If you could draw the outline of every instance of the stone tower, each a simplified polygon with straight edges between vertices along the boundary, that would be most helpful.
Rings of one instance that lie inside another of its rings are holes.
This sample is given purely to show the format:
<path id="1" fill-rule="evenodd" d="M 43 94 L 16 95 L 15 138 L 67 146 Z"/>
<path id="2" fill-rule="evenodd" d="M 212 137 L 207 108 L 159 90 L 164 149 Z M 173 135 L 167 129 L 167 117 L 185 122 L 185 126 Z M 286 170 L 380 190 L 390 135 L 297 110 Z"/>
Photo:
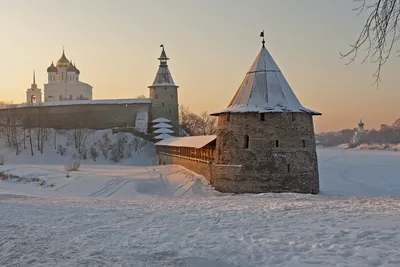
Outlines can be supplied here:
<path id="1" fill-rule="evenodd" d="M 33 82 L 30 89 L 29 87 L 26 92 L 26 103 L 38 103 L 42 102 L 42 94 L 41 89 L 38 88 L 35 79 L 35 71 L 33 74 Z"/>
<path id="2" fill-rule="evenodd" d="M 174 135 L 179 135 L 179 122 L 178 99 L 178 86 L 174 82 L 168 67 L 167 61 L 169 60 L 165 52 L 163 45 L 161 45 L 162 49 L 161 55 L 158 59 L 160 63 L 158 71 L 152 85 L 149 88 L 149 96 L 151 100 L 152 104 L 151 116 L 150 121 L 158 118 L 166 118 L 170 120 L 173 127 Z"/>
<path id="3" fill-rule="evenodd" d="M 313 115 L 322 115 L 318 113 L 302 106 L 277 65 L 266 48 L 264 40 L 261 49 L 232 100 L 225 110 L 211 114 L 218 117 L 217 151 L 213 173 L 213 182 L 218 190 L 239 193 L 286 192 L 319 194 L 319 178 L 313 120 Z"/>

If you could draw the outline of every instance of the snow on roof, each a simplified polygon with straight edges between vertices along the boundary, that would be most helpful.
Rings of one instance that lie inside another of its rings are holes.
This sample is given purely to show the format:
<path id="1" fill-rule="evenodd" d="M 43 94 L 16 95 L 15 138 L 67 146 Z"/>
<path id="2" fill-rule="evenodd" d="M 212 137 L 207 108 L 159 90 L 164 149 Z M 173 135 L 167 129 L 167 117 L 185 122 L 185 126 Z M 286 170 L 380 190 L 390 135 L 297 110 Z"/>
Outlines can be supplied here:
<path id="1" fill-rule="evenodd" d="M 160 63 L 158 71 L 152 85 L 149 87 L 160 86 L 173 86 L 177 87 L 174 82 L 171 74 L 168 67 L 167 62 L 169 59 L 166 55 L 165 51 L 163 46 L 163 49 L 160 58 L 159 57 Z"/>
<path id="2" fill-rule="evenodd" d="M 309 113 L 313 115 L 321 115 L 321 113 L 308 109 L 302 106 L 274 60 L 264 45 L 263 46 L 249 70 L 236 93 L 227 108 L 221 111 L 214 113 L 210 115 L 217 115 L 223 113 L 257 112 L 261 113 L 268 112 L 302 112 Z"/>
<path id="3" fill-rule="evenodd" d="M 175 132 L 171 130 L 166 128 L 161 128 L 156 130 L 152 133 L 158 134 L 162 134 L 164 133 L 169 134 Z"/>
<path id="4" fill-rule="evenodd" d="M 152 126 L 154 128 L 173 128 L 172 126 L 166 123 L 159 123 Z"/>
<path id="5" fill-rule="evenodd" d="M 55 101 L 49 102 L 33 103 L 13 104 L 5 106 L 0 107 L 0 109 L 16 108 L 31 107 L 41 107 L 58 106 L 77 105 L 100 104 L 110 104 L 108 105 L 117 104 L 150 104 L 151 100 L 147 98 L 139 98 L 137 99 L 111 99 L 89 100 L 75 100 Z"/>
<path id="6" fill-rule="evenodd" d="M 174 82 L 171 74 L 169 70 L 167 65 L 160 65 L 157 73 L 152 85 L 150 86 L 176 86 Z"/>
<path id="7" fill-rule="evenodd" d="M 160 141 L 155 144 L 157 146 L 167 146 L 182 147 L 201 148 L 205 146 L 216 139 L 216 135 L 207 135 L 203 136 L 199 136 L 181 137 L 176 137 L 170 138 Z"/>
<path id="8" fill-rule="evenodd" d="M 172 136 L 166 133 L 162 133 L 164 134 L 161 134 L 157 136 L 154 137 L 154 139 L 163 140 L 172 138 Z"/>
<path id="9" fill-rule="evenodd" d="M 163 118 L 158 118 L 152 121 L 152 123 L 164 123 L 162 122 L 166 123 L 168 123 L 172 122 L 168 119 L 161 117 Z"/>

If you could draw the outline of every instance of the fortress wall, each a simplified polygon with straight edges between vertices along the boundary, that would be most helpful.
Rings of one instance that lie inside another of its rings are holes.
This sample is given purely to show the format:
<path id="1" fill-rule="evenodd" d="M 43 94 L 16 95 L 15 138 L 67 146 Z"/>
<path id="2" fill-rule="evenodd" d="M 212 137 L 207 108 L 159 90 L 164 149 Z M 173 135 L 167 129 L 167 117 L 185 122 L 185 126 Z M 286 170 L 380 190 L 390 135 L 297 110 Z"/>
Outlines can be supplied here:
<path id="1" fill-rule="evenodd" d="M 260 175 L 250 171 L 240 165 L 223 165 L 180 156 L 163 153 L 158 153 L 160 165 L 164 165 L 169 164 L 182 166 L 189 170 L 204 176 L 216 190 L 226 193 L 257 193 L 274 192 L 279 193 L 283 192 L 302 193 L 318 193 L 319 184 L 317 179 L 313 178 L 315 174 L 311 172 L 281 173 L 271 173 L 267 175 Z"/>
<path id="2" fill-rule="evenodd" d="M 225 165 L 213 164 L 211 171 L 211 178 L 210 182 L 215 188 L 217 190 L 221 192 L 232 193 L 237 193 L 241 192 L 239 186 L 242 186 L 242 184 L 238 183 L 239 179 L 239 174 L 242 166 L 236 165 Z"/>
<path id="3" fill-rule="evenodd" d="M 136 121 L 137 112 L 145 112 L 149 113 L 151 109 L 151 104 L 147 103 L 133 103 L 131 104 L 86 104 L 70 105 L 54 106 L 24 107 L 0 109 L 0 120 L 4 122 L 11 118 L 23 122 L 30 127 L 40 127 L 60 129 L 86 128 L 95 129 L 102 129 L 126 126 L 134 126 Z"/>
<path id="4" fill-rule="evenodd" d="M 159 160 L 159 164 L 162 165 L 171 164 L 176 165 L 180 165 L 190 170 L 203 176 L 208 180 L 210 181 L 211 179 L 211 164 L 205 161 L 200 160 L 196 159 L 191 159 L 191 158 L 174 155 L 163 153 L 158 153 Z"/>

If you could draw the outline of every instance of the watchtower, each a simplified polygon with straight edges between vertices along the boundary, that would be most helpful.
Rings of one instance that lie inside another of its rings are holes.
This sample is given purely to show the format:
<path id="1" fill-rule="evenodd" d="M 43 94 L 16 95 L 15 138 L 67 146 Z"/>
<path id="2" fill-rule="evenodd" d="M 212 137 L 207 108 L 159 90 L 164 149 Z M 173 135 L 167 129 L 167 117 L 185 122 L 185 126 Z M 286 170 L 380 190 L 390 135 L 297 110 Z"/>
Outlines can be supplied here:
<path id="1" fill-rule="evenodd" d="M 218 116 L 218 129 L 216 145 L 217 146 L 213 182 L 218 190 L 239 193 L 286 192 L 308 193 L 319 194 L 319 179 L 317 157 L 313 121 L 313 116 L 322 114 L 302 106 L 274 60 L 267 50 L 263 38 L 262 47 L 240 86 L 227 108 L 211 115 Z"/>

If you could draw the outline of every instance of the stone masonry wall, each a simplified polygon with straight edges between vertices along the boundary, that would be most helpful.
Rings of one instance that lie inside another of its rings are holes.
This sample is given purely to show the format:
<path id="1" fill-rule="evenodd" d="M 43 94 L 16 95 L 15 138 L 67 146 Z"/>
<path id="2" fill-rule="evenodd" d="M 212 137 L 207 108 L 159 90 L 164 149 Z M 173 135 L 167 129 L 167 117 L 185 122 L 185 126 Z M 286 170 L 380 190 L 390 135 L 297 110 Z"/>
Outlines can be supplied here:
<path id="1" fill-rule="evenodd" d="M 170 120 L 174 131 L 174 135 L 178 135 L 179 131 L 179 119 L 178 96 L 178 86 L 149 86 L 149 96 L 152 102 L 151 113 L 151 120 L 162 117 Z"/>
<path id="2" fill-rule="evenodd" d="M 235 184 L 235 193 L 285 192 L 311 193 L 315 194 L 319 193 L 319 181 L 316 149 L 312 116 L 304 113 L 288 113 L 265 113 L 263 116 L 257 113 L 223 114 L 219 116 L 217 144 L 216 163 L 228 167 L 232 165 L 242 165 L 240 171 L 234 175 L 230 175 L 229 179 L 233 179 Z M 218 179 L 226 179 L 227 176 L 222 173 Z M 213 179 L 217 179 L 218 175 L 213 175 Z"/>
<path id="3" fill-rule="evenodd" d="M 6 118 L 14 117 L 21 120 L 26 121 L 28 126 L 35 127 L 41 126 L 46 128 L 65 129 L 70 129 L 83 127 L 93 129 L 102 129 L 127 126 L 134 126 L 135 124 L 137 112 L 150 112 L 151 104 L 143 103 L 137 103 L 133 104 L 95 104 L 54 106 L 28 107 L 4 109 L 0 109 L 0 121 L 8 120 Z"/>

